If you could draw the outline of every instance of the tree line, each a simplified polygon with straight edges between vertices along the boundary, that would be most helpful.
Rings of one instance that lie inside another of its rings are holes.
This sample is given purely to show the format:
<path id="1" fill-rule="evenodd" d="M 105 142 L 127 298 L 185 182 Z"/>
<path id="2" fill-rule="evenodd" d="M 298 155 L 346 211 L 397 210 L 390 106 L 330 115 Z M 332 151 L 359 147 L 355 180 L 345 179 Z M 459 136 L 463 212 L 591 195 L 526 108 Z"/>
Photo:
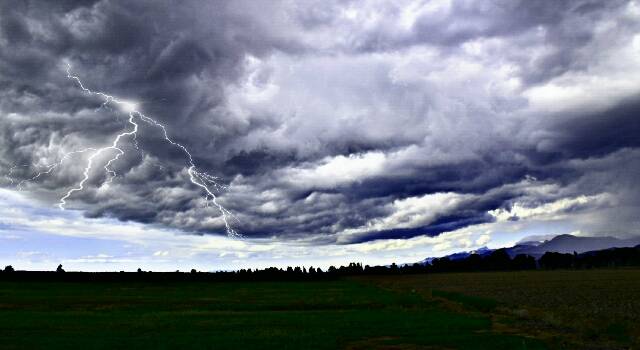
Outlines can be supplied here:
<path id="1" fill-rule="evenodd" d="M 364 266 L 360 263 L 351 263 L 345 266 L 336 267 L 332 266 L 325 270 L 312 267 L 295 267 L 279 268 L 273 267 L 262 269 L 243 269 L 235 271 L 201 272 L 192 269 L 189 273 L 179 272 L 151 272 L 140 269 L 136 272 L 66 272 L 60 264 L 55 271 L 17 271 L 10 265 L 0 271 L 0 279 L 14 280 L 91 281 L 280 281 L 328 280 L 344 276 L 369 275 L 392 275 L 449 272 L 498 271 L 510 271 L 544 269 L 582 269 L 610 267 L 640 266 L 640 246 L 632 248 L 616 248 L 578 254 L 547 252 L 537 260 L 530 255 L 520 254 L 512 258 L 506 249 L 498 249 L 487 255 L 472 254 L 463 259 L 435 258 L 429 263 L 421 263 L 398 265 L 394 263 L 386 266 Z"/>

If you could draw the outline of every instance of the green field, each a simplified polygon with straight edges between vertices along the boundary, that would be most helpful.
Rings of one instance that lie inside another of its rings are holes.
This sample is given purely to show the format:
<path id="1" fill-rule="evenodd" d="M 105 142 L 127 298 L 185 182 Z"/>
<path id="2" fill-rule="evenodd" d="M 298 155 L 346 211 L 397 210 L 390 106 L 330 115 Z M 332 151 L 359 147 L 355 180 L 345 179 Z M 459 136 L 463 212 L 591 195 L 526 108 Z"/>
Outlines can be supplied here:
<path id="1" fill-rule="evenodd" d="M 605 335 L 597 334 L 589 346 L 620 347 L 630 342 L 631 325 L 636 324 L 640 282 L 638 270 L 586 271 L 452 274 L 348 278 L 335 281 L 309 282 L 238 282 L 108 283 L 0 282 L 0 349 L 48 348 L 133 348 L 296 349 L 370 349 L 374 348 L 411 349 L 531 349 L 554 347 L 580 348 L 588 327 L 584 320 L 596 315 L 606 317 Z M 565 335 L 566 341 L 558 338 L 557 326 L 581 335 Z M 585 316 L 571 326 L 564 317 L 576 317 L 572 311 Z M 589 307 L 594 300 L 601 305 L 599 309 Z M 537 309 L 528 304 L 542 302 Z M 627 288 L 618 294 L 616 288 Z"/>
<path id="2" fill-rule="evenodd" d="M 148 284 L 0 283 L 0 336 L 2 348 L 181 348 L 190 347 L 227 349 L 274 348 L 304 349 L 313 348 L 359 348 L 364 349 L 394 345 L 406 348 L 431 345 L 452 348 L 536 348 L 536 341 L 490 332 L 492 322 L 486 317 L 449 311 L 433 301 L 411 293 L 400 293 L 353 281 L 327 282 L 237 283 L 202 283 Z"/>

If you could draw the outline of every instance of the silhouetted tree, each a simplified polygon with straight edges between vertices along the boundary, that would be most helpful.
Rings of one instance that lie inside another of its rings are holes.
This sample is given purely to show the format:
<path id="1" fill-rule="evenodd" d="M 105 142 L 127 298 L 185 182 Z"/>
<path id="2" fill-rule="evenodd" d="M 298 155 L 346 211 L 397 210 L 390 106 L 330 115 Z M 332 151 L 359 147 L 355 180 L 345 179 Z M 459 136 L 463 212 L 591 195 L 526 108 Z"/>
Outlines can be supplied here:
<path id="1" fill-rule="evenodd" d="M 516 270 L 526 270 L 535 269 L 536 267 L 536 262 L 535 258 L 529 255 L 523 254 L 517 254 L 512 261 L 512 268 Z"/>
<path id="2" fill-rule="evenodd" d="M 452 265 L 451 262 L 450 258 L 446 257 L 442 257 L 444 258 L 436 258 L 432 260 L 431 264 L 433 268 L 433 270 L 438 271 L 445 272 L 450 270 Z"/>
<path id="3" fill-rule="evenodd" d="M 234 271 L 202 272 L 191 269 L 191 273 L 169 272 L 154 273 L 137 268 L 138 273 L 115 272 L 99 273 L 78 273 L 60 274 L 55 272 L 17 271 L 11 275 L 6 272 L 15 272 L 10 264 L 1 271 L 0 278 L 11 280 L 60 280 L 95 281 L 259 281 L 289 281 L 328 280 L 351 275 L 387 275 L 463 271 L 500 270 L 513 270 L 536 269 L 536 260 L 528 255 L 516 255 L 512 260 L 506 250 L 499 249 L 487 256 L 472 254 L 462 259 L 452 259 L 448 257 L 436 258 L 429 263 L 419 263 L 398 265 L 394 263 L 388 266 L 370 266 L 352 262 L 345 266 L 331 266 L 326 272 L 319 268 L 309 267 L 308 269 L 300 266 L 283 268 L 271 267 L 263 269 L 242 269 Z M 564 254 L 552 252 L 545 253 L 539 260 L 537 265 L 544 269 L 567 268 L 580 268 L 634 266 L 640 266 L 640 245 L 632 248 L 615 248 L 583 253 Z M 55 271 L 64 272 L 61 263 Z"/>
<path id="4" fill-rule="evenodd" d="M 632 248 L 616 248 L 589 252 L 581 254 L 574 258 L 574 266 L 580 268 L 608 267 L 631 266 L 640 266 L 640 246 Z"/>
<path id="5" fill-rule="evenodd" d="M 485 265 L 487 269 L 492 270 L 506 270 L 510 269 L 511 259 L 506 250 L 507 249 L 497 249 L 491 253 L 488 257 L 484 258 Z"/>
<path id="6" fill-rule="evenodd" d="M 483 262 L 483 258 L 478 254 L 473 253 L 465 259 L 464 264 L 465 270 L 470 271 L 482 270 L 484 265 Z"/>
<path id="7" fill-rule="evenodd" d="M 574 259 L 574 255 L 570 254 L 566 254 L 554 252 L 547 252 L 539 259 L 539 263 L 542 268 L 549 269 L 564 269 L 573 267 Z"/>

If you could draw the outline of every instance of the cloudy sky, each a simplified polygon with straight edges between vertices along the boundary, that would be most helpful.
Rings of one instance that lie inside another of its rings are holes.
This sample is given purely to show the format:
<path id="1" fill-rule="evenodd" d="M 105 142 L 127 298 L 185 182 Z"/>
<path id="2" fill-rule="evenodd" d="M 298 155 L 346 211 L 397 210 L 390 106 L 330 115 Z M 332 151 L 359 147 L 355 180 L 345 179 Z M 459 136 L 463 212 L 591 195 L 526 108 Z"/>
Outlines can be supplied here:
<path id="1" fill-rule="evenodd" d="M 510 245 L 527 236 L 571 233 L 581 235 L 640 236 L 640 1 L 328 1 L 110 1 L 0 2 L 0 263 L 23 269 L 52 269 L 62 262 L 68 270 L 198 269 L 207 270 L 294 264 L 321 266 L 359 261 L 370 264 L 411 262 L 456 251 Z"/>

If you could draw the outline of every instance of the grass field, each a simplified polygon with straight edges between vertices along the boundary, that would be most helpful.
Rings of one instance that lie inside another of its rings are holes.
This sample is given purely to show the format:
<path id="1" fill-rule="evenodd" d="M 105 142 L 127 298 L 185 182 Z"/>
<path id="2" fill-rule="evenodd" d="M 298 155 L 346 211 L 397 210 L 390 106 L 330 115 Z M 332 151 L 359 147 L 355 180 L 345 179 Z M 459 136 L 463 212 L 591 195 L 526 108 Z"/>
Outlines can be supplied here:
<path id="1" fill-rule="evenodd" d="M 414 293 L 388 291 L 367 283 L 341 280 L 325 282 L 242 283 L 238 282 L 219 283 L 131 284 L 109 283 L 0 283 L 0 349 L 45 348 L 157 348 L 276 349 L 333 349 L 338 348 L 367 349 L 394 346 L 401 348 L 531 349 L 542 348 L 539 342 L 516 336 L 499 334 L 491 331 L 491 320 L 486 316 L 455 312 L 442 307 L 439 303 Z"/>
<path id="2" fill-rule="evenodd" d="M 603 349 L 618 348 L 640 348 L 640 269 L 613 269 L 609 270 L 574 270 L 437 274 L 398 276 L 393 278 L 381 277 L 369 279 L 380 285 L 393 290 L 413 290 L 427 297 L 439 298 L 462 305 L 467 309 L 474 309 L 493 316 L 494 329 L 528 334 L 544 340 L 555 347 L 566 347 Z"/>
<path id="3" fill-rule="evenodd" d="M 0 282 L 0 349 L 51 348 L 134 348 L 295 349 L 375 349 L 535 349 L 551 347 L 586 348 L 622 348 L 631 344 L 634 329 L 639 323 L 640 270 L 546 271 L 369 277 L 357 277 L 334 281 L 310 282 L 240 282 L 112 283 Z"/>

